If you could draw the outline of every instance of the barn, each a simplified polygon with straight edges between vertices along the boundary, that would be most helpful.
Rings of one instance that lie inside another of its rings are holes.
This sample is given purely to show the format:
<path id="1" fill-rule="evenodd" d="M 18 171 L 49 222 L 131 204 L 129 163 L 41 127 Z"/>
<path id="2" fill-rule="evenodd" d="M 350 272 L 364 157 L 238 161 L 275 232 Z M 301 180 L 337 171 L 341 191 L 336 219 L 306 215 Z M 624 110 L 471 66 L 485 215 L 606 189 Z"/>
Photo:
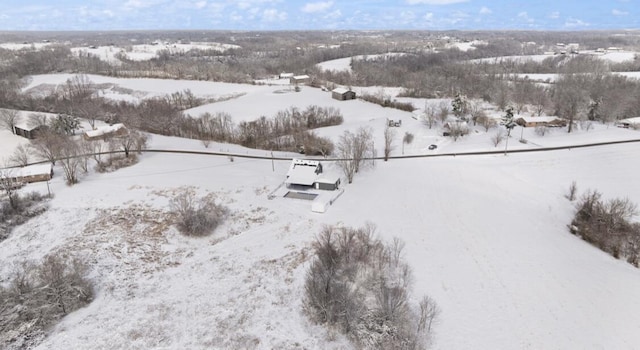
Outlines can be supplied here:
<path id="1" fill-rule="evenodd" d="M 332 92 L 332 98 L 334 99 L 343 101 L 356 99 L 356 93 L 353 91 L 348 89 L 342 88 L 335 88 Z"/>

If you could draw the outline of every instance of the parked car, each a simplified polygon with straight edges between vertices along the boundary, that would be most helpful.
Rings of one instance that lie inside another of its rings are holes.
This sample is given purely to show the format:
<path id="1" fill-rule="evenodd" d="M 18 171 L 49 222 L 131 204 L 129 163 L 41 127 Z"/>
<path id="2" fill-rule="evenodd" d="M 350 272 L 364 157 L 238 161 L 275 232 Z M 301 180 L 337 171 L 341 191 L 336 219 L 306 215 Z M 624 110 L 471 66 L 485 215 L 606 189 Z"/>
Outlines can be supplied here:
<path id="1" fill-rule="evenodd" d="M 437 145 L 433 144 L 432 144 L 427 148 L 430 150 L 432 150 L 437 149 Z"/>

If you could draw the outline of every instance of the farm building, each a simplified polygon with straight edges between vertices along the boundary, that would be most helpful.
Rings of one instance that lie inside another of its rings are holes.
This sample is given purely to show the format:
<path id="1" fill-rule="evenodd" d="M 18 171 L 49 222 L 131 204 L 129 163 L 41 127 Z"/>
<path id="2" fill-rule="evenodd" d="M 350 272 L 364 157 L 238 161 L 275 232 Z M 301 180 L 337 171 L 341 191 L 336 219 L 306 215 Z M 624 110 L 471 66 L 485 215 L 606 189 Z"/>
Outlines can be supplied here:
<path id="1" fill-rule="evenodd" d="M 90 141 L 99 140 L 103 140 L 110 137 L 117 136 L 125 135 L 128 131 L 122 122 L 117 124 L 111 125 L 95 128 L 97 129 L 85 132 L 83 136 L 85 140 Z"/>
<path id="2" fill-rule="evenodd" d="M 280 79 L 292 79 L 290 78 L 294 77 L 294 73 L 288 73 L 282 72 L 284 73 L 280 73 L 279 76 Z"/>
<path id="3" fill-rule="evenodd" d="M 292 76 L 290 79 L 290 84 L 295 85 L 304 84 L 308 82 L 310 78 L 308 75 L 298 75 L 296 76 Z"/>
<path id="4" fill-rule="evenodd" d="M 356 93 L 353 91 L 348 89 L 342 88 L 335 88 L 332 92 L 332 98 L 338 100 L 344 101 L 345 100 L 351 100 L 356 99 Z"/>
<path id="5" fill-rule="evenodd" d="M 548 126 L 551 127 L 562 127 L 567 125 L 566 120 L 556 117 L 552 116 L 548 116 L 532 117 L 523 116 L 516 119 L 515 121 L 518 125 L 526 127 Z"/>
<path id="6" fill-rule="evenodd" d="M 53 168 L 51 163 L 47 163 L 45 164 L 31 165 L 19 168 L 5 169 L 1 171 L 0 176 L 1 177 L 15 183 L 30 183 L 35 182 L 46 181 L 50 180 L 53 176 Z"/>

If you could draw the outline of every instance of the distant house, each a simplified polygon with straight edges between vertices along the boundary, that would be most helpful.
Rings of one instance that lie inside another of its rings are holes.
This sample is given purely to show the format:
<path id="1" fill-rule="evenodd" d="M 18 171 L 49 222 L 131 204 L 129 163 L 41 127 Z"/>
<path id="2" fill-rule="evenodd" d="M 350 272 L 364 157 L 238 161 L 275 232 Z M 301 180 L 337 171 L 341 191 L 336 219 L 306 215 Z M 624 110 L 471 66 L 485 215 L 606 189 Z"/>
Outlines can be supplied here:
<path id="1" fill-rule="evenodd" d="M 351 100 L 356 99 L 356 93 L 353 91 L 348 89 L 342 88 L 335 88 L 332 92 L 332 98 L 338 100 L 344 101 L 345 100 Z"/>
<path id="2" fill-rule="evenodd" d="M 308 75 L 298 75 L 296 76 L 292 76 L 290 79 L 290 84 L 295 85 L 304 84 L 308 82 L 310 78 Z"/>
<path id="3" fill-rule="evenodd" d="M 294 159 L 291 164 L 286 176 L 285 184 L 289 187 L 295 187 L 305 189 L 332 190 L 338 190 L 341 181 L 339 175 L 323 174 L 323 169 L 322 165 L 319 161 L 296 159 Z"/>
<path id="4" fill-rule="evenodd" d="M 288 73 L 282 72 L 284 73 L 280 73 L 279 78 L 282 79 L 291 79 L 294 75 L 294 73 Z"/>
<path id="5" fill-rule="evenodd" d="M 631 128 L 635 129 L 640 128 L 640 117 L 636 117 L 634 118 L 630 118 L 618 120 L 615 124 L 617 127 L 624 128 Z"/>
<path id="6" fill-rule="evenodd" d="M 39 164 L 16 168 L 0 170 L 0 177 L 19 184 L 46 181 L 50 180 L 53 176 L 53 168 L 51 163 L 47 163 L 45 164 Z"/>
<path id="7" fill-rule="evenodd" d="M 566 120 L 557 117 L 551 116 L 547 116 L 531 117 L 523 116 L 515 119 L 516 124 L 526 127 L 548 126 L 551 127 L 563 127 L 567 125 Z"/>
<path id="8" fill-rule="evenodd" d="M 88 141 L 101 140 L 111 137 L 115 136 L 119 136 L 127 134 L 128 130 L 126 128 L 122 123 L 115 124 L 99 127 L 94 130 L 87 131 L 83 135 L 84 139 Z"/>

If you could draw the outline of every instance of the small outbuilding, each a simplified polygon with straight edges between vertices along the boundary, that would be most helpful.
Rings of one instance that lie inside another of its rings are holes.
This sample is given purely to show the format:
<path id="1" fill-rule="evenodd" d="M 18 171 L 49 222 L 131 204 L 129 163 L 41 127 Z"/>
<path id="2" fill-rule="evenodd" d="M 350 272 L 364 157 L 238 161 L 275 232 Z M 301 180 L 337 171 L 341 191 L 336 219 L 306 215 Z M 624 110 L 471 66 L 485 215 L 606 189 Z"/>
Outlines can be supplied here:
<path id="1" fill-rule="evenodd" d="M 28 139 L 33 139 L 37 138 L 39 134 L 47 130 L 49 126 L 43 125 L 30 125 L 26 123 L 19 123 L 13 127 L 16 135 L 21 136 Z"/>
<path id="2" fill-rule="evenodd" d="M 305 84 L 309 81 L 310 77 L 307 75 L 295 75 L 297 76 L 292 76 L 290 79 L 290 84 L 295 85 Z"/>
<path id="3" fill-rule="evenodd" d="M 127 134 L 128 130 L 122 123 L 116 123 L 118 124 L 109 125 L 96 128 L 96 129 L 85 132 L 83 136 L 85 140 L 89 141 L 102 140 L 109 138 L 109 137 L 120 136 Z"/>
<path id="4" fill-rule="evenodd" d="M 335 88 L 332 92 L 332 98 L 334 99 L 343 101 L 356 99 L 356 94 L 354 91 L 344 88 Z"/>
<path id="5" fill-rule="evenodd" d="M 326 174 L 328 175 L 323 175 L 318 177 L 314 184 L 315 189 L 322 190 L 327 190 L 331 191 L 338 190 L 341 182 L 340 177 L 336 175 L 330 175 Z"/>

